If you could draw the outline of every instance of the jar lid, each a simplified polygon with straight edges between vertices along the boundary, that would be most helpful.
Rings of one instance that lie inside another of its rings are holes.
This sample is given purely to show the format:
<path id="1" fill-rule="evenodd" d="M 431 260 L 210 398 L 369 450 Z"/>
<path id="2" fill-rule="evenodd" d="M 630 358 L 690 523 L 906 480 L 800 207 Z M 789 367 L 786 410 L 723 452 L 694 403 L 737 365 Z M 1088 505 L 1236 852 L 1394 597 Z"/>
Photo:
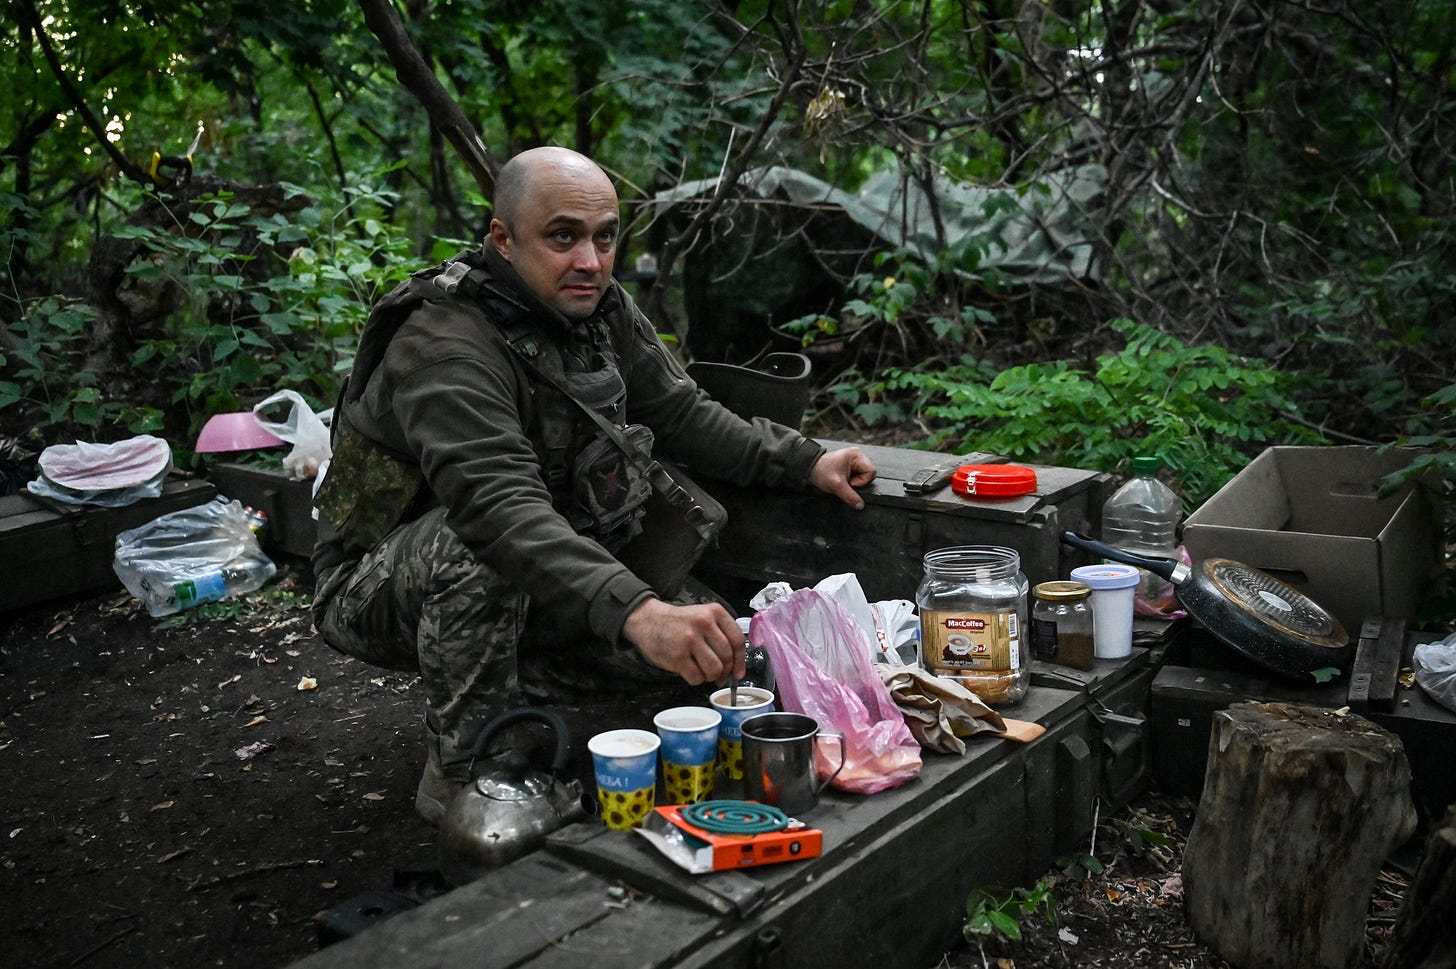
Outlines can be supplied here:
<path id="1" fill-rule="evenodd" d="M 1073 601 L 1085 598 L 1090 594 L 1091 588 L 1083 582 L 1058 580 L 1039 583 L 1033 588 L 1033 594 L 1039 598 L 1052 601 Z"/>
<path id="2" fill-rule="evenodd" d="M 1137 567 L 1118 563 L 1102 563 L 1077 567 L 1070 572 L 1074 580 L 1083 582 L 1095 590 L 1103 590 L 1129 588 L 1139 584 L 1140 573 Z"/>
<path id="3" fill-rule="evenodd" d="M 1036 490 L 1037 480 L 1035 471 L 1028 467 L 1013 465 L 967 464 L 957 468 L 951 479 L 952 490 L 956 493 L 977 498 L 997 498 L 1014 497 L 1029 494 Z"/>

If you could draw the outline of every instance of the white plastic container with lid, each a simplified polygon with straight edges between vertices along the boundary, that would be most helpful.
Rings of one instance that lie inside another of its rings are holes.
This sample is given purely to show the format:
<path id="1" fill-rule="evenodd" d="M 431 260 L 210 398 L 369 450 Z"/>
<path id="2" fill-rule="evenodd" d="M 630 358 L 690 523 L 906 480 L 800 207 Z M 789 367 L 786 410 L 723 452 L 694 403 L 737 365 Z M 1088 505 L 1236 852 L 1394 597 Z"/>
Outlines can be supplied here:
<path id="1" fill-rule="evenodd" d="M 1139 456 L 1132 459 L 1133 476 L 1104 503 L 1102 517 L 1102 539 L 1106 544 L 1135 553 L 1176 559 L 1178 555 L 1176 533 L 1182 514 L 1181 502 L 1176 493 L 1157 477 L 1162 462 L 1154 456 Z M 1136 597 L 1160 610 L 1174 605 L 1174 591 L 1170 582 L 1141 568 Z"/>
<path id="2" fill-rule="evenodd" d="M 1139 579 L 1139 570 L 1134 566 L 1118 563 L 1104 563 L 1074 568 L 1070 573 L 1073 581 L 1084 583 L 1091 589 L 1094 651 L 1097 659 L 1117 659 L 1131 655 L 1133 629 L 1134 595 Z"/>

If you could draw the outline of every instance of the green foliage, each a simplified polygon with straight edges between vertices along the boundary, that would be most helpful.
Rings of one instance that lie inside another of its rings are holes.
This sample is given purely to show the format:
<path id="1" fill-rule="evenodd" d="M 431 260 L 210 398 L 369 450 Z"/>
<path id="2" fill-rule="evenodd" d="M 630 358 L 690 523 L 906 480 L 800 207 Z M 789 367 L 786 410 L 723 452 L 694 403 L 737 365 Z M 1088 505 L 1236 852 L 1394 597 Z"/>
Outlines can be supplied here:
<path id="1" fill-rule="evenodd" d="M 333 206 L 306 205 L 292 214 L 256 212 L 227 192 L 205 197 L 174 213 L 170 226 L 124 226 L 115 235 L 138 245 L 137 255 L 126 267 L 129 289 L 171 309 L 139 339 L 126 360 L 130 369 L 148 374 L 147 388 L 161 388 L 160 397 L 135 400 L 105 398 L 102 387 L 117 384 L 90 367 L 95 354 L 87 339 L 99 315 L 91 306 L 50 297 L 31 302 L 11 329 L 16 338 L 14 378 L 0 383 L 0 420 L 11 426 L 36 428 L 46 440 L 113 438 L 120 427 L 133 433 L 162 432 L 174 443 L 189 442 L 211 414 L 244 409 L 278 389 L 297 389 L 318 411 L 332 404 L 341 374 L 350 368 L 358 334 L 375 298 L 418 263 L 408 254 L 412 242 L 382 217 L 390 195 L 362 180 L 348 187 Z"/>
<path id="2" fill-rule="evenodd" d="M 1112 471 L 1139 454 L 1159 454 L 1176 476 L 1183 501 L 1191 508 L 1210 495 L 1247 462 L 1249 447 L 1274 443 L 1319 443 L 1321 437 L 1297 421 L 1297 406 L 1287 392 L 1288 380 L 1271 366 L 1235 356 L 1216 346 L 1190 347 L 1170 336 L 1126 319 L 1112 324 L 1128 341 L 1122 353 L 1099 355 L 1091 371 L 1069 361 L 1029 364 L 1008 369 L 987 380 L 974 364 L 931 369 L 897 369 L 865 384 L 857 414 L 871 424 L 890 412 L 885 400 L 898 401 L 901 413 L 914 414 L 933 429 L 925 444 L 959 452 L 979 450 L 1040 463 Z"/>
<path id="3" fill-rule="evenodd" d="M 1030 889 L 1018 888 L 1009 890 L 998 887 L 984 886 L 973 889 L 967 899 L 966 908 L 967 916 L 962 931 L 967 940 L 973 942 L 996 937 L 1017 941 L 1022 937 L 1022 922 L 1041 913 L 1050 925 L 1056 926 L 1056 909 L 1051 880 L 1043 878 Z"/>
<path id="4" fill-rule="evenodd" d="M 1081 852 L 1066 858 L 1058 859 L 1058 866 L 1062 869 L 1064 876 L 1070 879 L 1084 880 L 1092 875 L 1100 874 L 1103 870 L 1103 864 L 1095 855 L 1089 852 Z"/>

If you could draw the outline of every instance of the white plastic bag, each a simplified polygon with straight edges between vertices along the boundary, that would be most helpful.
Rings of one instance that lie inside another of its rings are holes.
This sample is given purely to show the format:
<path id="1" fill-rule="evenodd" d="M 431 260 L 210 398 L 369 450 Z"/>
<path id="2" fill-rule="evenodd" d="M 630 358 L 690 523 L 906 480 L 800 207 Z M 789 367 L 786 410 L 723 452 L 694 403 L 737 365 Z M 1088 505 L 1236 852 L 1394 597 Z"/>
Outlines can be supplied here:
<path id="1" fill-rule="evenodd" d="M 131 594 L 147 605 L 150 615 L 160 617 L 235 594 L 256 591 L 277 573 L 276 565 L 262 551 L 248 515 L 240 503 L 220 496 L 205 504 L 165 514 L 137 528 L 122 532 L 116 539 L 113 570 Z"/>
<path id="2" fill-rule="evenodd" d="M 283 460 L 283 468 L 290 478 L 297 480 L 316 478 L 320 468 L 331 458 L 331 447 L 328 423 L 332 416 L 332 408 L 316 414 L 302 396 L 291 390 L 281 390 L 260 402 L 253 409 L 254 419 L 263 428 L 294 447 Z M 281 420 L 269 420 L 272 406 L 286 402 L 290 405 L 286 416 Z"/>
<path id="3" fill-rule="evenodd" d="M 1456 632 L 1441 641 L 1417 645 L 1413 652 L 1413 663 L 1415 680 L 1430 697 L 1452 711 L 1456 711 Z"/>
<path id="4" fill-rule="evenodd" d="M 70 504 L 121 507 L 161 495 L 173 463 L 171 448 L 164 440 L 150 435 L 141 435 L 111 444 L 84 442 L 46 447 L 38 459 L 39 476 L 27 483 L 27 491 Z"/>

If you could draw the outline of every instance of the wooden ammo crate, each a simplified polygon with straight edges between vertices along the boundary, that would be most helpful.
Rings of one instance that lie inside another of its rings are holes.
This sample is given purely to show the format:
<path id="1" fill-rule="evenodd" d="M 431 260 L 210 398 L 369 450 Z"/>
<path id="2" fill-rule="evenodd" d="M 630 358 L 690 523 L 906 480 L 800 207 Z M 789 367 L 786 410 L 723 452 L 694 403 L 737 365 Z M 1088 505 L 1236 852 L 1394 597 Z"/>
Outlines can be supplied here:
<path id="1" fill-rule="evenodd" d="M 116 536 L 162 515 L 210 501 L 217 492 L 210 481 L 173 476 L 165 482 L 162 495 L 117 508 L 67 504 L 50 499 L 42 499 L 26 492 L 0 497 L 0 613 L 50 600 L 122 586 L 112 567 Z"/>
<path id="2" fill-rule="evenodd" d="M 923 573 L 923 554 L 936 548 L 961 545 L 1001 545 L 1019 551 L 1022 570 L 1031 584 L 1066 577 L 1072 567 L 1089 562 L 1088 556 L 1059 542 L 1062 530 L 1096 532 L 1110 476 L 1103 473 L 1036 465 L 1037 491 L 1021 498 L 981 501 L 955 494 L 948 485 L 928 495 L 907 495 L 903 484 L 919 470 L 948 463 L 987 463 L 1001 460 L 987 454 L 953 455 L 907 449 L 859 445 L 877 465 L 877 480 L 861 491 L 867 506 L 858 512 L 823 492 L 733 487 L 710 481 L 701 482 L 726 508 L 730 516 L 717 548 L 707 554 L 694 574 L 741 609 L 762 586 L 765 574 L 796 587 L 811 586 L 830 574 L 855 572 L 869 600 L 913 599 Z M 845 446 L 840 442 L 824 441 L 827 447 Z"/>
<path id="3" fill-rule="evenodd" d="M 312 496 L 313 480 L 293 480 L 280 470 L 259 469 L 237 464 L 220 463 L 209 468 L 207 475 L 217 486 L 219 492 L 264 513 L 269 521 L 260 543 L 270 553 L 280 552 L 306 559 L 312 557 L 317 527 L 312 515 Z"/>
<path id="4" fill-rule="evenodd" d="M 836 966 L 840 969 L 916 969 L 931 964 L 958 939 L 968 893 L 974 885 L 1025 885 L 1044 873 L 1062 844 L 1079 841 L 1090 831 L 1095 780 L 1084 694 L 1036 686 L 1008 714 L 1045 724 L 1048 733 L 1027 745 L 985 736 L 970 738 L 964 757 L 926 753 L 922 775 L 899 788 L 867 796 L 829 791 L 806 820 L 824 832 L 824 853 L 806 861 L 698 875 L 685 874 L 636 834 L 612 831 L 591 820 L 554 833 L 546 848 L 301 960 L 295 969 L 423 966 L 504 969 L 508 967 L 605 967 L 726 969 L 757 965 Z"/>
<path id="5" fill-rule="evenodd" d="M 1032 687 L 1052 687 L 1083 692 L 1088 697 L 1088 713 L 1091 718 L 1092 759 L 1097 769 L 1097 792 L 1103 800 L 1103 810 L 1120 809 L 1147 786 L 1151 765 L 1151 733 L 1149 695 L 1159 659 L 1154 650 L 1138 646 L 1126 658 L 1096 659 L 1091 670 L 1081 670 L 1040 660 L 1032 660 Z"/>
<path id="6" fill-rule="evenodd" d="M 1180 665 L 1188 655 L 1173 651 L 1151 685 L 1150 700 L 1152 731 L 1152 780 L 1161 791 L 1198 798 L 1203 786 L 1214 714 L 1241 700 L 1284 702 L 1335 709 L 1349 706 L 1350 680 L 1343 677 L 1329 683 L 1305 685 L 1265 673 L 1218 643 L 1206 643 L 1207 633 L 1193 632 L 1188 650 L 1201 665 Z M 1399 687 L 1395 701 L 1388 709 L 1361 709 L 1356 712 L 1400 737 L 1412 772 L 1412 793 L 1423 828 L 1440 818 L 1456 798 L 1456 772 L 1451 771 L 1451 754 L 1456 748 L 1456 714 L 1432 700 L 1420 687 Z M 1401 665 L 1409 667 L 1415 644 L 1440 639 L 1439 635 L 1412 633 L 1405 637 Z M 1216 656 L 1222 659 L 1221 668 L 1207 668 Z"/>

